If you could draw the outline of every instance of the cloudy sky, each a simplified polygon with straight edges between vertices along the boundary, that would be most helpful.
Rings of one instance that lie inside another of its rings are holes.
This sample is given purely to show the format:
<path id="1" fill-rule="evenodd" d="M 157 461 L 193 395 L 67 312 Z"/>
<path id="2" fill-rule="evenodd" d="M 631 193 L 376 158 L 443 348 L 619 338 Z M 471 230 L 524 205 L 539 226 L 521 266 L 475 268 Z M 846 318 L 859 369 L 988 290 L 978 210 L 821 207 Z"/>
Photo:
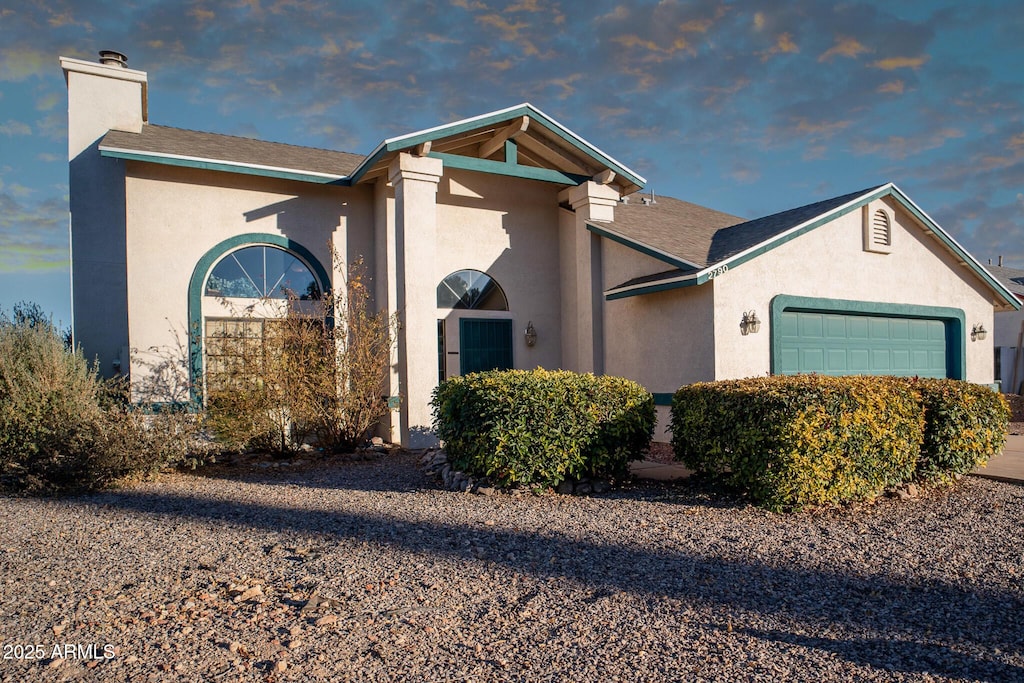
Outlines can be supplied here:
<path id="1" fill-rule="evenodd" d="M 1019 0 L 880 2 L 666 0 L 662 2 L 457 0 L 430 2 L 274 0 L 176 1 L 0 0 L 0 306 L 34 299 L 64 322 L 70 321 L 66 144 L 66 92 L 57 56 L 93 59 L 101 48 L 127 53 L 130 67 L 148 72 L 152 123 L 366 154 L 381 139 L 529 101 L 648 179 L 650 189 L 740 216 L 757 217 L 892 180 L 982 262 L 1004 255 L 1006 265 L 1024 269 L 1024 6 Z"/>

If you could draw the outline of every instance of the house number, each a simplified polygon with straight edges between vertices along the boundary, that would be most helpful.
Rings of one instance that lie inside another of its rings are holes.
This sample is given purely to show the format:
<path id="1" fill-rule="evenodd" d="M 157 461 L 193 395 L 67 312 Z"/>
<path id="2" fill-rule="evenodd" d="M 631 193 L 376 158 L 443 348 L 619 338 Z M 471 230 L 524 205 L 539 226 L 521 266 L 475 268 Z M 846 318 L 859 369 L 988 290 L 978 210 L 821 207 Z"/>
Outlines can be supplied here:
<path id="1" fill-rule="evenodd" d="M 729 270 L 728 265 L 722 265 L 710 271 L 708 275 L 708 280 L 713 279 L 720 276 L 724 274 Z"/>

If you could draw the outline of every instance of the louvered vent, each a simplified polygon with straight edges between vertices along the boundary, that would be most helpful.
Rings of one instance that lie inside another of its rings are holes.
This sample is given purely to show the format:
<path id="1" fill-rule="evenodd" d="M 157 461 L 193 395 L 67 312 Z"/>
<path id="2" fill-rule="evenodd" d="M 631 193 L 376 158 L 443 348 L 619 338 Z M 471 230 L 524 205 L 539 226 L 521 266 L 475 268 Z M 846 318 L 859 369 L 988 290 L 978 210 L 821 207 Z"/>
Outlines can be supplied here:
<path id="1" fill-rule="evenodd" d="M 891 225 L 887 214 L 882 210 L 878 210 L 873 213 L 871 228 L 871 241 L 873 245 L 880 247 L 887 247 L 891 245 Z"/>

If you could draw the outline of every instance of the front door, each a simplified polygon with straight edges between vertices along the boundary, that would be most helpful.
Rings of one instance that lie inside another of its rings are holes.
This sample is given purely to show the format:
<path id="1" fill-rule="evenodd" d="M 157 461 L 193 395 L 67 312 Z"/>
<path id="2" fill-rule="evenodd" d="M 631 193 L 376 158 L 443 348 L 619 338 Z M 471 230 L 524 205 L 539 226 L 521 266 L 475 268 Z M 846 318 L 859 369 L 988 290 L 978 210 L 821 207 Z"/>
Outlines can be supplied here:
<path id="1" fill-rule="evenodd" d="M 513 365 L 512 347 L 513 341 L 512 319 L 487 319 L 459 318 L 460 374 L 464 375 L 470 373 L 498 369 L 511 369 Z"/>

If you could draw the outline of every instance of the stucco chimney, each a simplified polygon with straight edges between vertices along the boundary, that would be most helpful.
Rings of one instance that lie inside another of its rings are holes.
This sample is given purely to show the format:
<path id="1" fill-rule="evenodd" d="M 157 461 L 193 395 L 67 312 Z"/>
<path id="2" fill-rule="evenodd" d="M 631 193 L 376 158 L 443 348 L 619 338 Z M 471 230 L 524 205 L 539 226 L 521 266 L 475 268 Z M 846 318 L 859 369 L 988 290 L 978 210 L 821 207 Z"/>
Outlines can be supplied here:
<path id="1" fill-rule="evenodd" d="M 140 133 L 148 117 L 148 78 L 147 73 L 126 68 L 127 59 L 123 54 L 107 50 L 100 52 L 100 62 L 60 57 L 60 63 L 64 73 L 68 91 L 68 146 L 69 160 L 75 158 L 110 130 L 117 130 Z"/>

